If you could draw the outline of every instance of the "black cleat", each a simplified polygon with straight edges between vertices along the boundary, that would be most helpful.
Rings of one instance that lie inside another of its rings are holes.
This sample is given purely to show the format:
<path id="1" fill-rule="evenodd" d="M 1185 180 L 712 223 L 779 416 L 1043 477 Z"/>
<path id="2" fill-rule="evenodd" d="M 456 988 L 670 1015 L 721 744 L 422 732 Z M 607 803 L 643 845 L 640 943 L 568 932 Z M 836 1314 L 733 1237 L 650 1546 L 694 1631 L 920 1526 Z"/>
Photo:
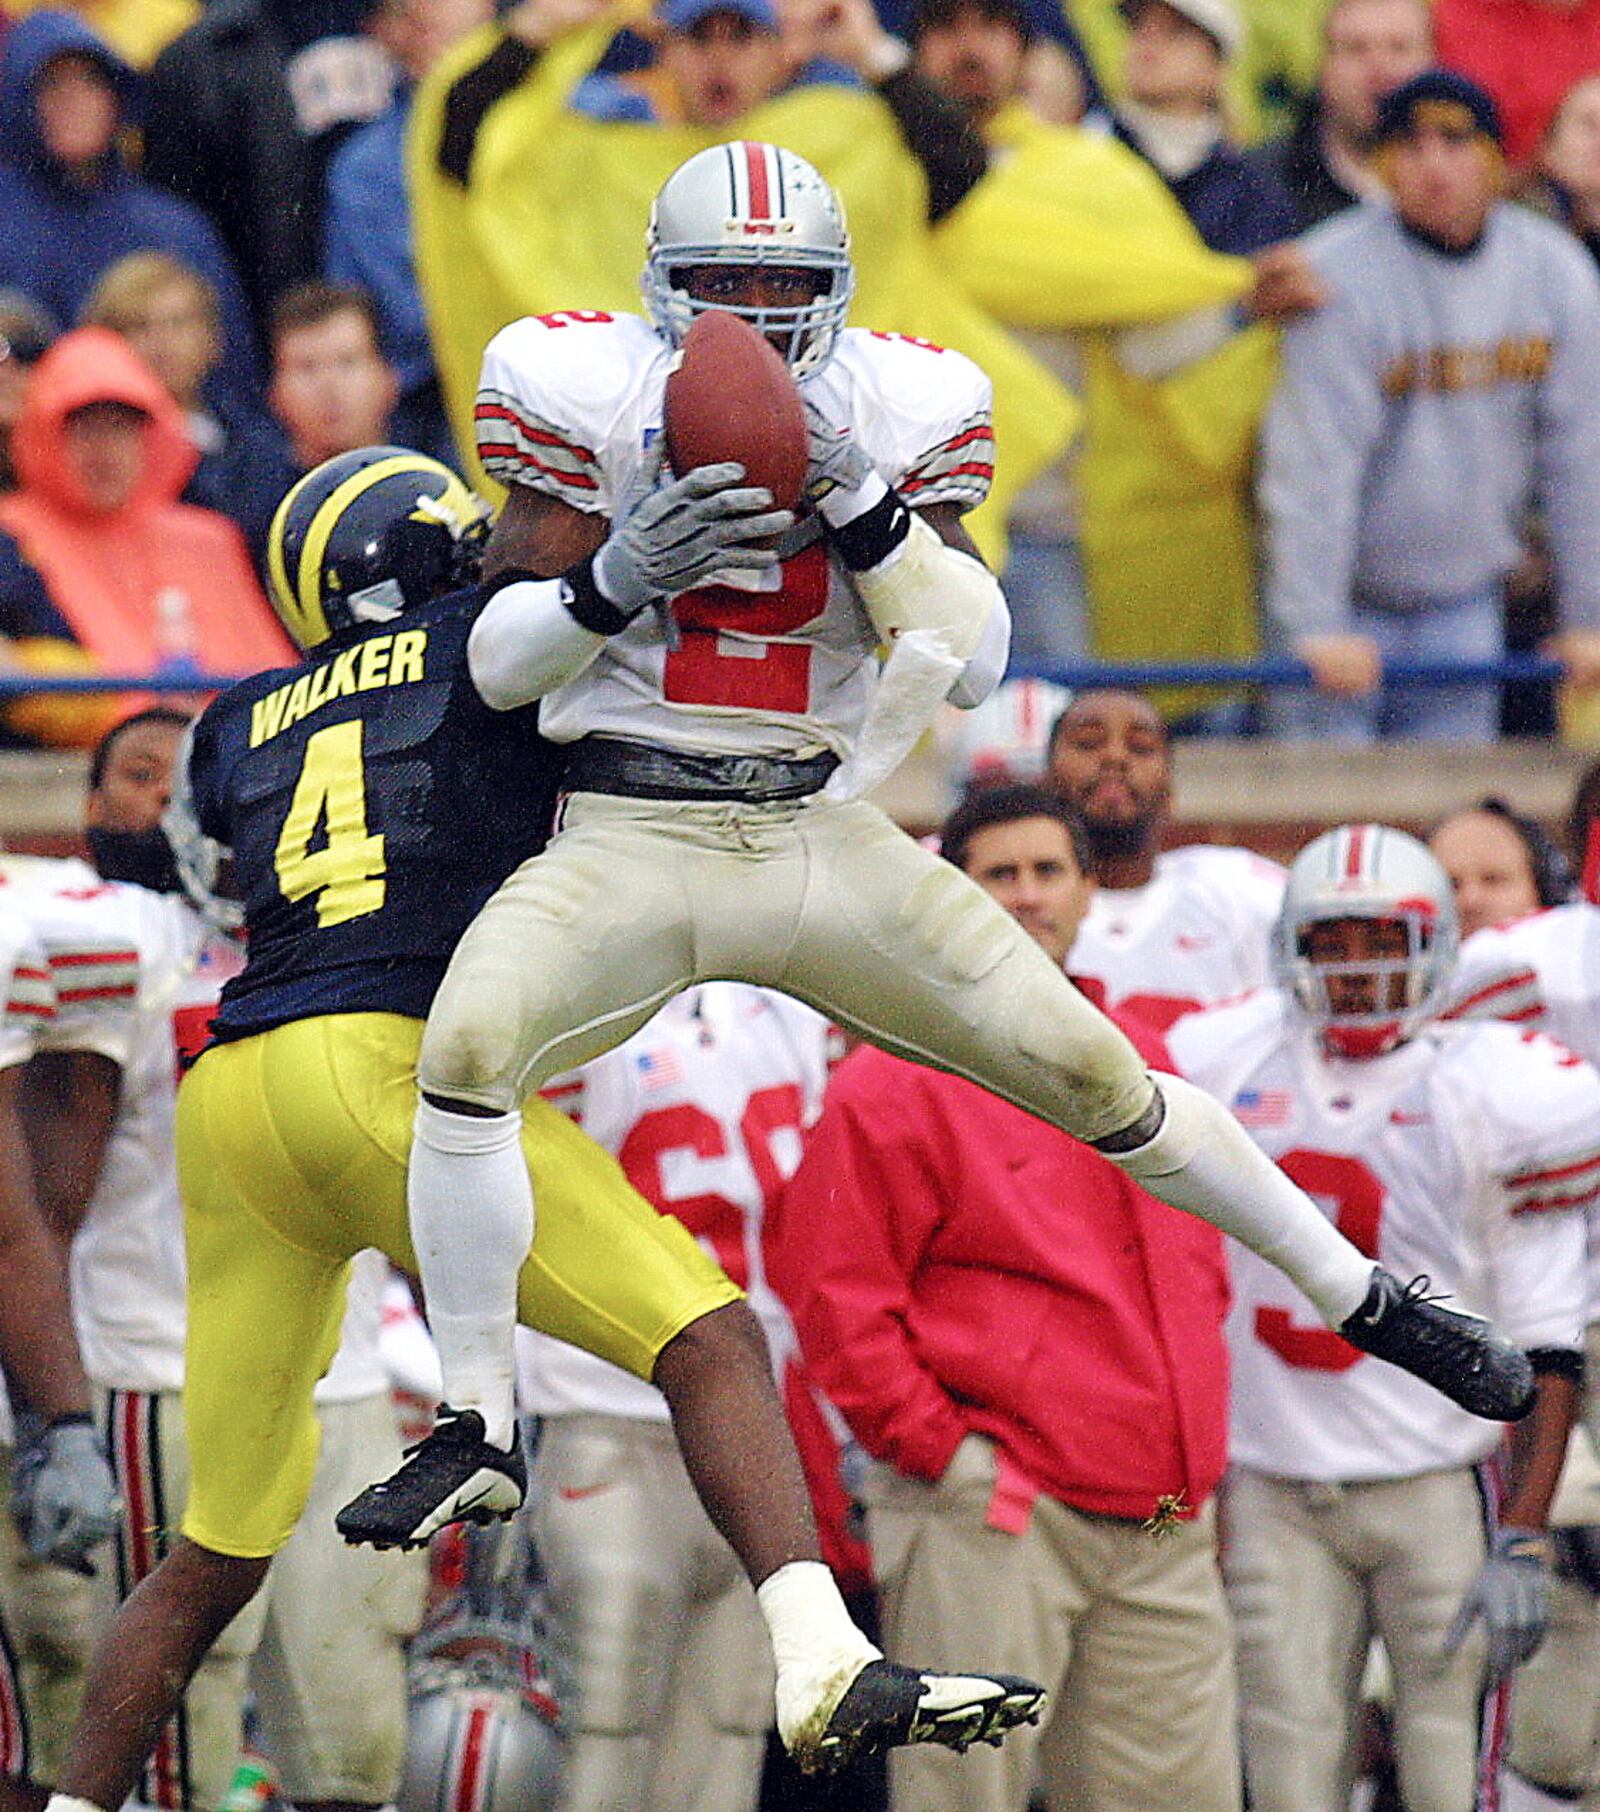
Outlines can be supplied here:
<path id="1" fill-rule="evenodd" d="M 335 1527 L 347 1543 L 384 1549 L 421 1547 L 440 1529 L 454 1522 L 487 1523 L 512 1517 L 525 1500 L 527 1476 L 520 1445 L 506 1451 L 486 1442 L 484 1418 L 474 1409 L 457 1411 L 442 1405 L 433 1430 L 424 1440 L 405 1449 L 406 1461 L 392 1477 L 368 1487 L 338 1513 Z"/>
<path id="2" fill-rule="evenodd" d="M 922 1672 L 878 1658 L 865 1664 L 843 1693 L 815 1741 L 797 1740 L 792 1753 L 804 1771 L 835 1773 L 861 1758 L 900 1745 L 935 1742 L 961 1752 L 979 1740 L 998 1746 L 1007 1732 L 1023 1723 L 1038 1723 L 1046 1695 L 1043 1686 L 1008 1674 L 957 1675 Z"/>
<path id="3" fill-rule="evenodd" d="M 1497 1421 L 1517 1420 L 1528 1413 L 1536 1399 L 1535 1375 L 1527 1355 L 1480 1317 L 1444 1307 L 1438 1298 L 1429 1297 L 1430 1279 L 1420 1275 L 1404 1286 L 1384 1269 L 1375 1267 L 1367 1298 L 1340 1327 L 1340 1333 L 1356 1347 L 1410 1372 L 1474 1415 Z"/>

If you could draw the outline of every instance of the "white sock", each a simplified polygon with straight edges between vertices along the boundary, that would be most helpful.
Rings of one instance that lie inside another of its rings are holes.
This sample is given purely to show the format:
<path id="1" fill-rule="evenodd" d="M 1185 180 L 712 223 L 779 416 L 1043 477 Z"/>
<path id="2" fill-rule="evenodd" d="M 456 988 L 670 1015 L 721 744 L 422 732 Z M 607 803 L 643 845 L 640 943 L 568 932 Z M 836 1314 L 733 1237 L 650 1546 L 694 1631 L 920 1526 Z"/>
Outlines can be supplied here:
<path id="1" fill-rule="evenodd" d="M 1165 1101 L 1165 1118 L 1155 1137 L 1126 1154 L 1105 1154 L 1148 1191 L 1169 1204 L 1219 1227 L 1284 1272 L 1307 1295 L 1330 1326 L 1337 1326 L 1365 1301 L 1375 1264 L 1360 1253 L 1258 1147 L 1220 1103 L 1182 1078 L 1163 1073 L 1153 1077 Z"/>
<path id="2" fill-rule="evenodd" d="M 440 1354 L 445 1402 L 455 1409 L 472 1408 L 483 1414 L 487 1440 L 506 1450 L 513 1445 L 515 1431 L 514 1358 L 518 1274 L 532 1244 L 534 1221 L 532 1190 L 520 1145 L 521 1115 L 476 1116 L 444 1111 L 422 1099 L 417 1110 L 407 1185 L 410 1230 L 424 1292 L 426 1316 Z"/>
<path id="3" fill-rule="evenodd" d="M 820 1561 L 792 1561 L 780 1567 L 757 1588 L 757 1600 L 768 1626 L 778 1673 L 797 1667 L 807 1670 L 819 1665 L 835 1668 L 842 1659 L 878 1659 L 880 1653 L 853 1622 L 830 1569 Z"/>

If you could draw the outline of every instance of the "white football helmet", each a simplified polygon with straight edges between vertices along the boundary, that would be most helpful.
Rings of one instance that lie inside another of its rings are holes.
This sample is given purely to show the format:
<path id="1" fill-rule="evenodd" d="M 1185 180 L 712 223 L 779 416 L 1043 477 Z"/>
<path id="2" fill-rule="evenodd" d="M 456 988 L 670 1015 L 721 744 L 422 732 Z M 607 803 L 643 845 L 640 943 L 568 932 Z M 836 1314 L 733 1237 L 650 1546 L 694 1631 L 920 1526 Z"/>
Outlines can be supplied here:
<path id="1" fill-rule="evenodd" d="M 1293 862 L 1272 936 L 1273 974 L 1319 1031 L 1330 1054 L 1348 1057 L 1373 1057 L 1399 1044 L 1443 1008 L 1459 945 L 1459 930 L 1451 884 L 1441 864 L 1421 842 L 1403 832 L 1378 824 L 1355 824 L 1327 832 L 1306 846 Z M 1407 931 L 1405 957 L 1318 964 L 1310 961 L 1309 932 L 1316 924 L 1354 918 L 1399 922 Z M 1403 976 L 1400 1005 L 1393 1004 L 1393 990 L 1380 983 L 1380 1004 L 1373 1012 L 1335 1012 L 1327 985 L 1330 978 L 1347 975 Z"/>
<path id="2" fill-rule="evenodd" d="M 743 317 L 781 348 L 797 378 L 820 368 L 831 355 L 847 316 L 855 280 L 843 210 L 832 188 L 810 163 L 786 148 L 754 141 L 736 141 L 709 148 L 688 159 L 665 181 L 652 206 L 641 289 L 648 313 L 660 334 L 679 346 L 696 314 L 716 306 Z M 715 265 L 764 266 L 817 272 L 821 286 L 814 299 L 796 306 L 756 308 L 693 300 L 680 283 L 689 268 Z"/>
<path id="3" fill-rule="evenodd" d="M 452 1626 L 448 1639 L 410 1665 L 407 1744 L 401 1785 L 394 1802 L 398 1812 L 551 1812 L 556 1802 L 561 1762 L 555 1702 L 536 1660 L 514 1632 L 487 1624 L 473 1630 L 459 1623 Z"/>

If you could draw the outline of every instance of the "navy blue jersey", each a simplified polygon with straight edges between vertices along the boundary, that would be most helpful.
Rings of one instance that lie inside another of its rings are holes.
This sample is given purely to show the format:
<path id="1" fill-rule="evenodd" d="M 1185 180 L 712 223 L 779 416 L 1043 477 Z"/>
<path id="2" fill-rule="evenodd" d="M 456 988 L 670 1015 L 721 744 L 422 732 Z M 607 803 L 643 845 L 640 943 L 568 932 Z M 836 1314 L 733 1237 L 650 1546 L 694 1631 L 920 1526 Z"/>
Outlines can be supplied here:
<path id="1" fill-rule="evenodd" d="M 378 1011 L 425 1017 L 456 941 L 492 891 L 520 862 L 541 850 L 549 832 L 561 757 L 536 731 L 536 706 L 499 714 L 482 703 L 467 672 L 466 638 L 487 594 L 476 589 L 440 599 L 348 642 L 319 649 L 301 667 L 256 674 L 213 701 L 195 728 L 188 770 L 192 809 L 201 830 L 233 851 L 236 881 L 245 907 L 248 959 L 244 972 L 225 987 L 213 1031 L 218 1040 L 242 1037 L 310 1015 Z"/>

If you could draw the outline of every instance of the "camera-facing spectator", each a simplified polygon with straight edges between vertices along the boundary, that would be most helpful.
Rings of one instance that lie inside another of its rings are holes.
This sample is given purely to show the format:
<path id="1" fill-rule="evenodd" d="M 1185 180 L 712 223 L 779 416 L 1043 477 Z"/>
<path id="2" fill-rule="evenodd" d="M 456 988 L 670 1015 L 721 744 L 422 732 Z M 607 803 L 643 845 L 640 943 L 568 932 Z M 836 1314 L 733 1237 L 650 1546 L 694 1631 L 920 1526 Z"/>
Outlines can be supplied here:
<path id="1" fill-rule="evenodd" d="M 1486 926 L 1504 923 L 1568 901 L 1573 895 L 1573 875 L 1564 852 L 1538 821 L 1515 811 L 1502 797 L 1491 795 L 1441 821 L 1428 839 L 1430 849 L 1450 877 L 1463 939 Z"/>
<path id="2" fill-rule="evenodd" d="M 0 494 L 15 488 L 16 478 L 11 455 L 11 435 L 22 408 L 28 375 L 57 335 L 57 327 L 48 314 L 20 290 L 0 289 Z"/>
<path id="3" fill-rule="evenodd" d="M 1209 248 L 1244 255 L 1291 237 L 1297 229 L 1294 209 L 1276 182 L 1256 169 L 1229 140 L 1222 102 L 1228 67 L 1243 46 L 1244 28 L 1231 0 L 1125 0 L 1122 10 L 1129 26 L 1124 97 L 1115 108 L 1115 133 L 1159 170 Z"/>
<path id="4" fill-rule="evenodd" d="M 84 310 L 84 324 L 104 326 L 122 335 L 150 368 L 182 410 L 186 432 L 200 455 L 183 500 L 225 514 L 240 526 L 258 564 L 264 553 L 267 529 L 282 492 L 280 481 L 287 459 L 282 439 L 263 412 L 242 402 L 220 382 L 221 320 L 215 291 L 197 272 L 164 253 L 134 253 L 106 271 Z"/>
<path id="5" fill-rule="evenodd" d="M 373 300 L 364 290 L 314 281 L 287 292 L 274 307 L 270 327 L 271 370 L 269 398 L 274 413 L 289 439 L 293 468 L 285 475 L 284 488 L 298 476 L 335 455 L 390 440 L 390 423 L 399 395 L 399 378 L 381 351 L 379 322 Z"/>
<path id="6" fill-rule="evenodd" d="M 1600 74 L 1581 78 L 1564 96 L 1544 140 L 1539 159 L 1542 193 L 1537 196 L 1581 241 L 1600 264 Z"/>
<path id="7" fill-rule="evenodd" d="M 1432 59 L 1432 25 L 1427 0 L 1334 0 L 1322 25 L 1324 50 L 1316 94 L 1304 107 L 1292 131 L 1249 152 L 1250 163 L 1285 189 L 1297 211 L 1299 228 L 1308 229 L 1364 198 L 1383 194 L 1383 184 L 1371 162 L 1379 101 L 1384 94 L 1427 67 Z"/>
<path id="8" fill-rule="evenodd" d="M 1434 69 L 1400 86 L 1380 106 L 1380 159 L 1393 204 L 1370 203 L 1318 228 L 1305 247 L 1332 294 L 1326 308 L 1286 331 L 1282 381 L 1265 420 L 1259 485 L 1268 545 L 1264 604 L 1273 636 L 1309 663 L 1322 697 L 1281 697 L 1272 704 L 1281 731 L 1294 735 L 1486 740 L 1495 736 L 1499 703 L 1492 686 L 1446 686 L 1389 695 L 1380 691 L 1386 660 L 1492 661 L 1504 653 L 1503 584 L 1519 557 L 1525 512 L 1536 497 L 1544 507 L 1555 563 L 1562 630 L 1551 645 L 1580 689 L 1600 684 L 1600 287 L 1593 266 L 1559 229 L 1499 200 L 1505 183 L 1498 119 L 1489 95 L 1462 76 Z"/>
<path id="9" fill-rule="evenodd" d="M 39 362 L 30 380 L 12 443 L 20 487 L 0 502 L 0 632 L 23 643 L 48 643 L 65 664 L 130 674 L 150 674 L 168 663 L 186 662 L 214 675 L 244 673 L 292 659 L 292 651 L 259 588 L 240 531 L 224 517 L 177 501 L 197 457 L 176 404 L 120 336 L 91 326 L 64 335 Z M 62 731 L 66 706 L 39 699 L 9 715 L 14 729 L 49 740 L 96 740 L 105 713 Z"/>
<path id="10" fill-rule="evenodd" d="M 0 282 L 21 288 L 65 324 L 75 320 L 100 274 L 118 259 L 138 249 L 166 250 L 205 276 L 219 297 L 224 325 L 224 364 L 230 383 L 247 393 L 257 382 L 253 335 L 238 278 L 214 229 L 196 209 L 152 187 L 132 172 L 124 141 L 137 78 L 88 27 L 68 12 L 47 9 L 12 26 L 0 51 L 0 217 L 7 223 L 0 241 Z"/>

